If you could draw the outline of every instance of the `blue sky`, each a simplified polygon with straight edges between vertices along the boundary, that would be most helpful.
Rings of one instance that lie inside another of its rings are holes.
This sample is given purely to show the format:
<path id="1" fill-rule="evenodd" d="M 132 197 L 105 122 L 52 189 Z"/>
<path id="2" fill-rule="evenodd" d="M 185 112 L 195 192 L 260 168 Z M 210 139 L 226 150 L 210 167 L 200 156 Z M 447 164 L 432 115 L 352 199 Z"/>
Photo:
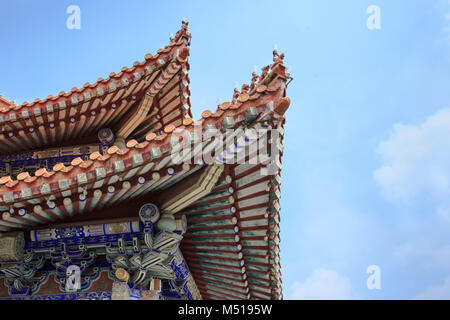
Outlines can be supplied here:
<path id="1" fill-rule="evenodd" d="M 18 103 L 57 94 L 115 72 L 167 44 L 170 35 L 178 30 L 183 16 L 189 21 L 192 38 L 190 62 L 191 98 L 194 117 L 199 119 L 201 111 L 215 108 L 217 100 L 230 100 L 235 84 L 249 83 L 254 66 L 258 68 L 271 63 L 273 45 L 286 54 L 285 60 L 294 78 L 287 91 L 292 103 L 288 111 L 284 144 L 281 226 L 281 256 L 284 296 L 288 299 L 318 298 L 371 299 L 450 298 L 450 90 L 450 1 L 365 0 L 329 1 L 175 1 L 168 3 L 157 1 L 48 1 L 1 0 L 0 5 L 0 93 Z M 81 8 L 81 30 L 66 29 L 66 8 L 73 3 Z M 381 10 L 381 30 L 369 30 L 366 26 L 368 5 L 378 5 Z M 381 290 L 369 290 L 366 286 L 368 265 L 378 265 L 381 271 Z"/>

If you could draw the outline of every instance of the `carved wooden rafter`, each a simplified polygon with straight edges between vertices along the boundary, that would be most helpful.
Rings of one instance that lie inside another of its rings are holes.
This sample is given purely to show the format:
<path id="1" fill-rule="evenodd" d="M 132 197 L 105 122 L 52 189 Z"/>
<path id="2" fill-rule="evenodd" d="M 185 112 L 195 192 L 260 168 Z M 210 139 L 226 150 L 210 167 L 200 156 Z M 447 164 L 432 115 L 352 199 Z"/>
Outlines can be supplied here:
<path id="1" fill-rule="evenodd" d="M 144 95 L 144 96 L 138 105 L 127 118 L 125 118 L 123 122 L 119 125 L 119 129 L 117 133 L 117 137 L 127 138 L 133 131 L 135 129 L 141 124 L 142 119 L 144 119 L 153 103 L 153 97 L 148 95 Z"/>
<path id="2" fill-rule="evenodd" d="M 151 107 L 156 96 L 162 89 L 178 72 L 186 62 L 190 50 L 186 47 L 185 47 L 179 51 L 175 61 L 169 64 L 165 70 L 153 81 L 148 90 L 136 108 L 132 111 L 128 117 L 121 121 L 117 134 L 120 139 L 125 139 L 143 122 Z"/>
<path id="3" fill-rule="evenodd" d="M 201 171 L 199 177 L 193 176 L 192 182 L 190 181 L 182 182 L 175 186 L 173 186 L 160 206 L 162 213 L 174 214 L 187 207 L 199 199 L 211 192 L 212 189 L 218 180 L 224 169 L 224 164 L 212 164 L 214 165 L 207 166 L 204 171 Z"/>

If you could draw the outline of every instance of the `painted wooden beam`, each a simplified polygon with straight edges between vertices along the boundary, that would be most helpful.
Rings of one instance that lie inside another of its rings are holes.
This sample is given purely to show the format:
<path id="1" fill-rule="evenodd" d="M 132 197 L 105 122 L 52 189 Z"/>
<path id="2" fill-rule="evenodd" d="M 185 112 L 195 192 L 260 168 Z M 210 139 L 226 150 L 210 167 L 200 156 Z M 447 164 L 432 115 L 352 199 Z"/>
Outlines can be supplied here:
<path id="1" fill-rule="evenodd" d="M 153 103 L 153 97 L 148 95 L 144 95 L 144 96 L 137 106 L 127 117 L 122 120 L 119 125 L 119 129 L 116 135 L 121 138 L 126 139 L 141 123 L 143 119 L 144 119 Z"/>

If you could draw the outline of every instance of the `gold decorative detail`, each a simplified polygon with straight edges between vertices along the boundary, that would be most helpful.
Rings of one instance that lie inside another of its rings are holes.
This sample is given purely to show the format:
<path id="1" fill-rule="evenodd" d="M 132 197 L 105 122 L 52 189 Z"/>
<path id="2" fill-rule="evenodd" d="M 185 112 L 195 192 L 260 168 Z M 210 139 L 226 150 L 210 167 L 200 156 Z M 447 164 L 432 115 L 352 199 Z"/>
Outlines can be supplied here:
<path id="1" fill-rule="evenodd" d="M 117 279 L 124 282 L 128 282 L 128 281 L 130 277 L 129 273 L 124 269 L 122 268 L 120 268 L 116 270 L 115 275 Z"/>
<path id="2" fill-rule="evenodd" d="M 12 232 L 10 233 L 0 234 L 0 261 L 16 261 L 22 259 L 24 252 L 24 247 L 25 243 L 24 236 L 23 232 Z"/>
<path id="3" fill-rule="evenodd" d="M 126 228 L 124 224 L 116 223 L 108 226 L 110 232 L 115 233 L 122 233 L 126 231 Z"/>

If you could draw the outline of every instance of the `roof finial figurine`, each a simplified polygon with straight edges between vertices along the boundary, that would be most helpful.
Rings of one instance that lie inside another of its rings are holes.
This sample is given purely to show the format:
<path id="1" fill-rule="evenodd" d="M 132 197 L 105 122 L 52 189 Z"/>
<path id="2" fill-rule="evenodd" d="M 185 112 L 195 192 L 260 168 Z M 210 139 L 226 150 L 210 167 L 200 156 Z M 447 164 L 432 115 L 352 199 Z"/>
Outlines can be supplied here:
<path id="1" fill-rule="evenodd" d="M 244 94 L 248 94 L 250 86 L 247 84 L 243 84 L 241 89 L 241 93 Z"/>
<path id="2" fill-rule="evenodd" d="M 280 54 L 282 55 L 277 56 L 276 60 L 274 56 L 274 62 L 277 64 L 283 64 L 284 57 L 285 57 L 284 53 Z"/>
<path id="3" fill-rule="evenodd" d="M 232 104 L 235 104 L 236 103 L 238 98 L 240 94 L 237 83 L 235 83 L 234 93 L 233 95 Z"/>
<path id="4" fill-rule="evenodd" d="M 260 78 L 261 80 L 266 79 L 264 78 L 268 75 L 270 68 L 269 64 L 268 66 L 263 67 L 262 69 L 262 73 Z"/>
<path id="5" fill-rule="evenodd" d="M 181 30 L 178 31 L 175 36 L 175 40 L 177 41 L 181 38 L 180 37 L 184 36 L 188 38 L 190 38 L 190 33 L 188 29 L 189 22 L 186 21 L 184 17 L 182 20 L 182 26 Z"/>
<path id="6" fill-rule="evenodd" d="M 276 63 L 279 57 L 277 50 L 273 50 L 273 62 Z"/>
<path id="7" fill-rule="evenodd" d="M 250 90 L 251 91 L 255 88 L 257 83 L 259 79 L 259 75 L 257 73 L 256 66 L 255 66 L 253 71 L 252 74 L 252 79 L 251 83 Z"/>
<path id="8" fill-rule="evenodd" d="M 185 18 L 183 18 L 182 23 L 182 29 L 185 31 L 187 31 L 189 23 L 190 22 L 187 22 Z"/>

